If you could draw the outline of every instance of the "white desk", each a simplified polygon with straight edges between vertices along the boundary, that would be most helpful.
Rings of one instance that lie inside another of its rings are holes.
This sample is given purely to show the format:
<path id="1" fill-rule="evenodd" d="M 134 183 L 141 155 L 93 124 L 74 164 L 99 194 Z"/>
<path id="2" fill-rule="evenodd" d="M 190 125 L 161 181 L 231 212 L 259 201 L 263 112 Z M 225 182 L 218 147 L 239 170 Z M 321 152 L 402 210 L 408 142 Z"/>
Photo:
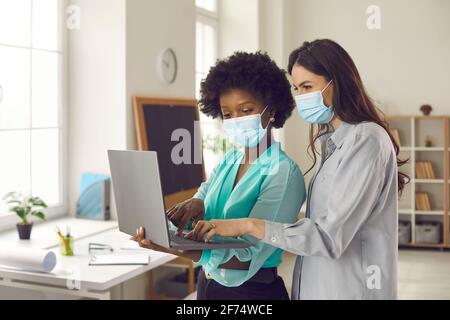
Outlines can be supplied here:
<path id="1" fill-rule="evenodd" d="M 145 266 L 88 266 L 89 257 L 88 246 L 89 242 L 103 243 L 112 246 L 115 252 L 124 252 L 120 248 L 129 241 L 128 236 L 118 231 L 116 222 L 97 222 L 74 219 L 65 219 L 58 221 L 52 221 L 33 227 L 32 241 L 17 241 L 17 232 L 8 232 L 0 236 L 0 245 L 20 245 L 36 247 L 53 250 L 57 255 L 57 266 L 50 274 L 19 271 L 0 267 L 0 286 L 42 291 L 52 293 L 99 299 L 111 299 L 110 289 L 115 286 L 175 259 L 175 256 L 148 250 L 142 250 L 134 251 L 138 254 L 147 253 L 150 257 L 150 263 Z M 75 240 L 74 249 L 75 257 L 60 257 L 57 236 L 53 230 L 55 225 L 59 225 L 64 230 L 66 224 L 70 224 Z M 126 250 L 126 254 L 132 254 L 133 250 Z"/>

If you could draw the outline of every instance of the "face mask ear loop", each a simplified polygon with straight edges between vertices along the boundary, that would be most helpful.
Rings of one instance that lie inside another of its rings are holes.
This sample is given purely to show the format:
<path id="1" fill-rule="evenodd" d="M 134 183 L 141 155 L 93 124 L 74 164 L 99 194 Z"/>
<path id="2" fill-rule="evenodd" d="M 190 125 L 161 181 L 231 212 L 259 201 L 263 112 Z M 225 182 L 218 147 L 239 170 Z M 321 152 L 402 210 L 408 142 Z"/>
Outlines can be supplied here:
<path id="1" fill-rule="evenodd" d="M 332 84 L 333 80 L 330 80 L 326 87 L 320 92 L 322 93 Z"/>
<path id="2" fill-rule="evenodd" d="M 260 115 L 262 116 L 268 108 L 269 106 L 268 104 L 266 107 Z"/>
<path id="3" fill-rule="evenodd" d="M 266 107 L 260 115 L 261 118 L 260 118 L 262 121 L 262 116 L 268 108 L 269 106 L 268 104 Z M 267 128 L 263 128 L 262 126 L 262 122 L 261 121 L 261 126 L 264 130 L 268 128 L 270 124 L 270 120 L 269 122 L 266 127 Z"/>

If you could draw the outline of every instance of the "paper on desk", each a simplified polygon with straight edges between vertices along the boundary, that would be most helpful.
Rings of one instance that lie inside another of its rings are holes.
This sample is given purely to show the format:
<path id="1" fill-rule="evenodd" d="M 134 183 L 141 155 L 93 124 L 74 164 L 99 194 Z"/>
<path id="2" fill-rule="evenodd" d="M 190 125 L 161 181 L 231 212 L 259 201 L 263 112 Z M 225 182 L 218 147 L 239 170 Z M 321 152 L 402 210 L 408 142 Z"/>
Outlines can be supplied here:
<path id="1" fill-rule="evenodd" d="M 147 252 L 148 254 L 149 250 L 149 249 L 144 248 L 140 247 L 138 243 L 136 241 L 128 240 L 121 245 L 120 250 L 133 250 Z"/>
<path id="2" fill-rule="evenodd" d="M 150 256 L 143 254 L 104 254 L 102 255 L 94 255 L 90 257 L 89 265 L 93 266 L 94 265 L 100 265 L 98 266 L 105 265 L 147 265 L 150 261 Z"/>
<path id="3" fill-rule="evenodd" d="M 21 269 L 28 271 L 43 272 L 48 273 L 52 271 L 56 265 L 56 257 L 55 253 L 51 251 L 47 251 L 35 248 L 11 247 L 13 248 L 0 248 L 0 265 L 8 267 L 16 268 Z"/>

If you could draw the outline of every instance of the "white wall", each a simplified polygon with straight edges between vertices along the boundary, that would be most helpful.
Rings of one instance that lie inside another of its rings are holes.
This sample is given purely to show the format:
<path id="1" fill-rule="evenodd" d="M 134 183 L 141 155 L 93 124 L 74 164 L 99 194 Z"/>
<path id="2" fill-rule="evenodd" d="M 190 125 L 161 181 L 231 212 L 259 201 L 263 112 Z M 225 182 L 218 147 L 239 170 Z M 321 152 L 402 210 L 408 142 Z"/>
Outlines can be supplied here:
<path id="1" fill-rule="evenodd" d="M 279 67 L 286 70 L 288 61 L 288 55 L 293 49 L 293 18 L 294 20 L 293 9 L 295 4 L 295 0 L 259 0 L 259 19 L 258 23 L 259 35 L 259 49 L 268 53 L 273 60 L 277 63 Z M 282 146 L 286 150 L 287 146 L 285 137 L 286 129 L 296 116 L 295 111 L 292 117 L 288 120 L 284 127 L 278 130 L 274 130 L 276 139 L 281 142 Z"/>
<path id="2" fill-rule="evenodd" d="M 446 0 L 339 0 L 296 0 L 294 9 L 293 36 L 293 46 L 298 47 L 306 40 L 313 40 L 317 38 L 330 38 L 341 44 L 353 57 L 371 96 L 382 102 L 382 109 L 389 114 L 418 114 L 420 105 L 430 103 L 434 108 L 434 114 L 450 114 L 450 97 L 448 93 L 450 82 L 450 39 L 449 35 L 450 27 L 450 1 Z M 305 169 L 309 162 L 305 157 L 307 134 L 307 126 L 296 116 L 290 120 L 285 132 L 287 150 Z M 371 3 L 381 6 L 381 30 L 368 30 L 366 26 L 367 15 L 366 10 Z"/>
<path id="3" fill-rule="evenodd" d="M 220 16 L 219 27 L 219 57 L 224 58 L 232 54 L 236 51 L 254 52 L 260 49 L 259 38 L 259 4 L 258 0 L 219 0 L 219 12 Z"/>
<path id="4" fill-rule="evenodd" d="M 69 31 L 68 48 L 68 119 L 69 134 L 68 145 L 69 175 L 69 206 L 71 215 L 75 210 L 75 203 L 79 194 L 80 177 L 82 173 L 89 172 L 109 174 L 106 149 L 124 149 L 126 145 L 126 120 L 125 35 L 125 0 L 72 0 L 71 4 L 78 5 L 81 10 L 81 21 L 80 30 Z"/>
<path id="5" fill-rule="evenodd" d="M 293 11 L 295 4 L 295 0 L 259 0 L 259 44 L 260 50 L 268 52 L 272 59 L 274 59 L 281 68 L 286 69 L 288 60 L 288 54 L 293 50 L 293 22 L 294 16 Z"/>
<path id="6" fill-rule="evenodd" d="M 149 96 L 182 98 L 195 99 L 195 5 L 194 0 L 127 0 L 126 4 L 127 10 L 127 42 L 126 46 L 127 50 L 126 62 L 127 70 L 127 148 L 136 149 L 136 136 L 132 110 L 132 97 L 136 95 Z M 164 84 L 157 78 L 156 65 L 157 57 L 162 50 L 170 47 L 176 52 L 178 63 L 178 75 L 176 81 L 170 85 Z"/>
<path id="7" fill-rule="evenodd" d="M 288 54 L 292 49 L 292 10 L 295 0 L 219 0 L 219 57 L 224 58 L 232 54 L 236 51 L 254 52 L 260 50 L 268 53 L 273 60 L 277 63 L 280 68 L 286 68 Z M 277 139 L 284 145 L 284 129 L 274 130 L 276 140 Z"/>

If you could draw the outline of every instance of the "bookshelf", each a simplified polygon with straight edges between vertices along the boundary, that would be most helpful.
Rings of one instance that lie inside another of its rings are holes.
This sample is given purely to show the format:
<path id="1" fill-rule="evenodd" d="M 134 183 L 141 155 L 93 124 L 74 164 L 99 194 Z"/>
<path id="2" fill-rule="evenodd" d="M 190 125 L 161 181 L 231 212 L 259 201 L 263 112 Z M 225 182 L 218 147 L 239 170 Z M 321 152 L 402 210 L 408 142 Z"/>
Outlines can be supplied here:
<path id="1" fill-rule="evenodd" d="M 399 221 L 410 225 L 409 240 L 398 245 L 401 247 L 436 248 L 450 248 L 450 218 L 449 214 L 450 184 L 450 116 L 388 116 L 388 121 L 394 136 L 400 141 L 400 158 L 409 160 L 408 164 L 399 169 L 411 177 L 411 183 L 407 185 L 399 202 Z M 431 240 L 424 236 L 424 229 L 428 232 L 434 232 L 435 237 Z"/>

